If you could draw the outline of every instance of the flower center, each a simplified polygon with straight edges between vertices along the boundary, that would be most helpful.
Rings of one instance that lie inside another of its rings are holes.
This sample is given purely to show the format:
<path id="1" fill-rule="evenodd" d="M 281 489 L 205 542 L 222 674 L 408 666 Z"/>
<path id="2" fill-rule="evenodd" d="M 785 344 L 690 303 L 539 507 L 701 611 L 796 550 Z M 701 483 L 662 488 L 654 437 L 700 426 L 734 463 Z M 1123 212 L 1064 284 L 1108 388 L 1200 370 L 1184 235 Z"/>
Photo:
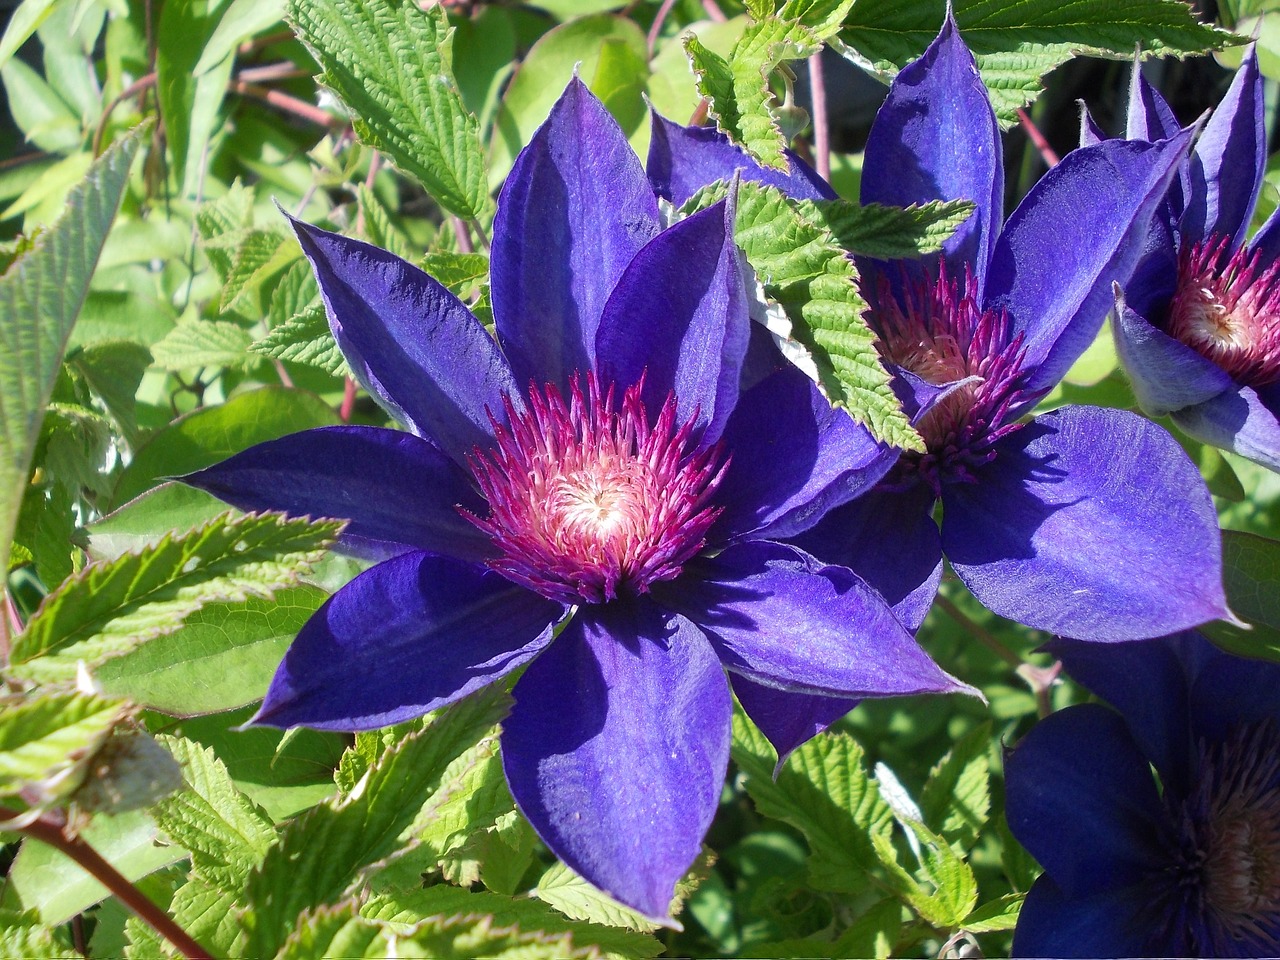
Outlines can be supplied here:
<path id="1" fill-rule="evenodd" d="M 693 421 L 677 427 L 675 396 L 669 395 L 652 427 L 640 398 L 642 383 L 627 388 L 617 409 L 612 387 L 603 396 L 593 374 L 588 376 L 585 397 L 575 376 L 567 404 L 557 387 L 531 388 L 527 410 L 519 414 L 507 398 L 507 428 L 494 423 L 496 446 L 487 452 L 477 449 L 470 459 L 473 474 L 491 509 L 484 519 L 463 512 L 471 522 L 491 536 L 500 555 L 488 564 L 509 578 L 548 597 L 567 603 L 597 603 L 647 592 L 654 582 L 671 579 L 704 544 L 707 531 L 721 510 L 709 504 L 728 464 L 719 444 L 698 451 L 691 441 Z"/>
<path id="2" fill-rule="evenodd" d="M 980 309 L 972 277 L 967 274 L 963 287 L 947 274 L 945 262 L 940 260 L 937 280 L 906 285 L 901 297 L 894 294 L 886 278 L 881 275 L 870 315 L 883 360 L 906 371 L 938 390 L 920 404 L 914 422 L 927 447 L 926 454 L 905 454 L 900 462 L 903 468 L 920 473 L 938 490 L 942 479 L 970 480 L 973 468 L 994 458 L 993 444 L 1018 426 L 1007 421 L 1011 407 L 1027 398 L 1021 388 L 1022 334 L 1012 335 L 1006 313 Z M 913 390 L 917 402 L 930 391 Z"/>
<path id="3" fill-rule="evenodd" d="M 1232 253 L 1228 236 L 1216 235 L 1184 249 L 1180 256 L 1178 285 L 1170 306 L 1166 332 L 1224 369 L 1240 384 L 1259 388 L 1280 381 L 1280 261 L 1263 266 L 1259 252 L 1251 254 L 1243 247 Z"/>

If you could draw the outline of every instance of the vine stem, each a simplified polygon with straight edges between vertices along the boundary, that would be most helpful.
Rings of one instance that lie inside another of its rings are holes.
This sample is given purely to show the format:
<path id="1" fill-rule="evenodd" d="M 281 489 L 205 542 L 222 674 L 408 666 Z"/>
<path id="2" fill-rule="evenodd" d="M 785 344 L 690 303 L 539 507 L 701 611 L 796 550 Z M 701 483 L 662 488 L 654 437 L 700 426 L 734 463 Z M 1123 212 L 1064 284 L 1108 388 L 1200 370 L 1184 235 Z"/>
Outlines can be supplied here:
<path id="1" fill-rule="evenodd" d="M 112 894 L 176 948 L 188 960 L 213 960 L 212 954 L 207 951 L 171 918 L 83 840 L 77 836 L 69 836 L 62 826 L 44 816 L 20 828 L 19 832 L 55 848 L 70 858 L 107 888 Z M 0 810 L 0 819 L 12 819 L 13 813 Z"/>
<path id="2" fill-rule="evenodd" d="M 1007 663 L 1017 669 L 1022 667 L 1024 663 L 1023 659 L 1009 649 L 992 634 L 965 614 L 957 605 L 948 598 L 939 593 L 935 598 L 937 605 L 950 617 L 965 629 L 981 643 Z"/>
<path id="3" fill-rule="evenodd" d="M 830 151 L 824 76 L 821 60 L 821 51 L 808 58 L 812 113 L 812 124 L 814 132 L 814 156 L 817 172 L 826 181 L 830 181 Z"/>
<path id="4" fill-rule="evenodd" d="M 1018 107 L 1017 113 L 1020 123 L 1032 143 L 1040 153 L 1043 160 L 1049 168 L 1056 166 L 1060 159 L 1057 154 L 1026 110 Z"/>

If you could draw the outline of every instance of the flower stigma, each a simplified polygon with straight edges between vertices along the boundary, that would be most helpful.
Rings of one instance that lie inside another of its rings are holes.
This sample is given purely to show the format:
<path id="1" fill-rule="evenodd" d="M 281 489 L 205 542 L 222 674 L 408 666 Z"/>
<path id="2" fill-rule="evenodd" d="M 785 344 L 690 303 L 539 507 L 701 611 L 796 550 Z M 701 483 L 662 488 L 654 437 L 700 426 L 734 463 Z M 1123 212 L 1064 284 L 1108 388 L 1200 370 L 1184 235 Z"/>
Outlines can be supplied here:
<path id="1" fill-rule="evenodd" d="M 1166 332 L 1228 372 L 1238 383 L 1252 387 L 1265 387 L 1280 380 L 1280 260 L 1263 265 L 1260 251 L 1250 252 L 1243 247 L 1231 253 L 1228 236 L 1216 235 L 1184 249 L 1180 257 L 1177 287 L 1171 302 Z"/>
<path id="2" fill-rule="evenodd" d="M 547 597 L 566 603 L 599 603 L 648 592 L 653 583 L 677 577 L 683 565 L 703 547 L 707 531 L 721 511 L 709 503 L 729 464 L 719 443 L 698 450 L 693 436 L 696 416 L 677 427 L 675 396 L 669 395 L 651 426 L 641 395 L 644 380 L 626 389 L 618 406 L 613 386 L 602 392 L 593 373 L 588 375 L 585 396 L 575 375 L 567 403 L 558 387 L 530 388 L 527 410 L 518 412 L 509 397 L 505 399 L 506 427 L 491 416 L 497 444 L 487 452 L 478 448 L 469 459 L 476 482 L 490 504 L 489 516 L 481 518 L 462 510 L 467 519 L 491 537 L 498 553 L 488 566 Z"/>

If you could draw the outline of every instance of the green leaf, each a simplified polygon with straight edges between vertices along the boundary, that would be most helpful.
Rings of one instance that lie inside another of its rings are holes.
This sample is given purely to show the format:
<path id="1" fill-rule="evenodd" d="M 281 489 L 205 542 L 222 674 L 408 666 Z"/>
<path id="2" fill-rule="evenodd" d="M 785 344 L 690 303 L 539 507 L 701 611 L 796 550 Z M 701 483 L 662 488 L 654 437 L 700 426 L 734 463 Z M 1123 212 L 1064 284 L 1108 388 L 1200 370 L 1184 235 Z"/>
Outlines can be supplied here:
<path id="1" fill-rule="evenodd" d="M 4 66 L 24 43 L 32 36 L 41 24 L 52 12 L 57 0 L 24 0 L 11 16 L 3 36 L 0 40 L 0 67 Z"/>
<path id="2" fill-rule="evenodd" d="M 161 737 L 160 741 L 182 765 L 187 787 L 156 804 L 153 815 L 160 830 L 190 852 L 193 874 L 221 892 L 235 894 L 241 890 L 251 871 L 258 866 L 276 838 L 273 824 L 263 811 L 235 788 L 225 767 L 211 750 L 183 738 Z"/>
<path id="3" fill-rule="evenodd" d="M 375 191 L 362 183 L 357 189 L 356 194 L 359 211 L 363 224 L 363 239 L 392 253 L 402 259 L 411 260 L 413 255 L 406 239 L 399 229 L 393 224 L 390 213 Z M 306 269 L 310 274 L 310 268 L 308 264 Z"/>
<path id="4" fill-rule="evenodd" d="M 295 239 L 277 230 L 252 230 L 220 235 L 204 243 L 204 250 L 214 246 L 232 249 L 230 267 L 223 286 L 220 308 L 223 312 L 241 312 L 251 319 L 261 316 L 263 311 L 258 295 L 269 281 L 301 258 L 301 251 Z"/>
<path id="5" fill-rule="evenodd" d="M 0 908 L 0 955 L 28 960 L 58 960 L 74 955 L 72 945 L 59 941 L 57 929 L 41 924 L 36 910 L 21 912 Z"/>
<path id="6" fill-rule="evenodd" d="M 450 763 L 505 715 L 511 702 L 498 684 L 448 707 L 383 754 L 367 774 L 360 788 L 348 798 L 316 807 L 287 825 L 259 868 L 249 878 L 245 895 L 252 912 L 245 918 L 249 928 L 248 955 L 271 956 L 279 949 L 302 911 L 338 901 L 366 869 L 395 852 L 401 846 L 399 836 L 416 821 L 424 802 L 434 794 Z"/>
<path id="7" fill-rule="evenodd" d="M 275 327 L 264 337 L 251 343 L 248 348 L 250 352 L 280 360 L 301 363 L 317 367 L 332 375 L 345 375 L 350 371 L 347 363 L 332 334 L 323 306 L 318 300 L 313 305 Z"/>
<path id="8" fill-rule="evenodd" d="M 353 902 L 333 907 L 321 907 L 304 915 L 285 939 L 276 960 L 311 960 L 318 957 L 340 957 L 346 960 L 380 960 L 393 956 L 404 956 L 397 936 L 385 926 L 357 915 Z"/>
<path id="9" fill-rule="evenodd" d="M 890 839 L 880 834 L 872 838 L 881 863 L 887 872 L 895 892 L 927 922 L 941 929 L 955 929 L 973 908 L 977 900 L 977 881 L 968 863 L 955 853 L 947 842 L 921 823 L 900 817 L 898 822 L 915 836 L 917 843 L 919 867 L 925 882 L 921 883 L 902 866 Z"/>
<path id="10" fill-rule="evenodd" d="M 361 911 L 367 917 L 395 924 L 412 925 L 424 917 L 474 916 L 489 918 L 493 925 L 500 928 L 513 927 L 525 931 L 537 931 L 549 936 L 570 935 L 576 947 L 594 946 L 603 956 L 644 960 L 656 956 L 665 950 L 661 942 L 646 934 L 567 919 L 550 906 L 536 899 L 514 899 L 487 892 L 473 892 L 462 888 L 442 884 L 426 888 L 420 886 L 400 891 L 395 897 L 373 896 Z"/>
<path id="11" fill-rule="evenodd" d="M 322 68 L 321 80 L 351 108 L 353 126 L 362 140 L 383 153 L 405 173 L 417 179 L 444 208 L 466 219 L 480 219 L 491 207 L 477 120 L 465 109 L 452 74 L 452 32 L 442 7 L 435 6 L 424 11 L 415 3 L 398 0 L 290 0 L 288 17 Z"/>
<path id="12" fill-rule="evenodd" d="M 94 394 L 100 399 L 130 445 L 135 442 L 138 434 L 136 418 L 136 393 L 152 357 L 149 350 L 142 345 L 125 341 L 113 340 L 100 342 L 75 350 L 73 356 L 69 356 L 67 362 L 85 381 Z"/>
<path id="13" fill-rule="evenodd" d="M 151 351 L 155 364 L 163 369 L 181 371 L 205 367 L 213 368 L 234 367 L 246 368 L 256 361 L 248 352 L 253 337 L 243 328 L 234 322 L 185 319 L 180 321 L 165 337 L 151 347 Z"/>
<path id="14" fill-rule="evenodd" d="M 952 7 L 964 41 L 974 52 L 998 117 L 1007 124 L 1016 120 L 1016 111 L 1040 93 L 1042 76 L 1079 53 L 1130 58 L 1138 45 L 1148 54 L 1182 56 L 1220 50 L 1241 40 L 1198 21 L 1189 6 L 1176 0 L 1077 0 L 1067 5 L 1054 0 L 1025 0 L 1015 3 L 992 3 L 987 0 L 953 0 Z M 943 20 L 946 0 L 859 0 L 850 11 L 839 39 L 853 51 L 853 58 L 890 73 L 922 54 L 936 35 Z"/>
<path id="15" fill-rule="evenodd" d="M 37 237 L 30 248 L 0 277 L 0 554 L 7 554 L 44 411 L 52 391 L 71 330 L 86 295 L 95 263 L 121 198 L 140 135 L 136 133 L 113 145 L 92 167 L 87 178 L 68 198 L 66 211 L 57 223 Z"/>
<path id="16" fill-rule="evenodd" d="M 461 295 L 488 281 L 489 275 L 489 259 L 487 255 L 476 254 L 435 253 L 426 255 L 419 263 L 422 269 L 456 294 Z"/>
<path id="17" fill-rule="evenodd" d="M 793 335 L 816 368 L 819 383 L 833 404 L 845 408 L 878 438 L 907 450 L 923 450 L 922 442 L 902 412 L 875 347 L 875 338 L 862 316 L 867 306 L 858 291 L 854 266 L 831 232 L 821 224 L 808 218 L 777 189 L 743 181 L 739 186 L 735 239 L 763 283 L 767 297 L 780 303 L 793 327 Z M 683 207 L 686 212 L 709 205 L 725 191 L 723 187 L 702 190 Z"/>
<path id="18" fill-rule="evenodd" d="M 970 201 L 934 202 L 902 208 L 874 204 L 860 205 L 840 200 L 826 201 L 800 201 L 799 208 L 804 216 L 828 229 L 843 249 L 851 253 L 883 260 L 911 258 L 940 251 L 943 244 L 969 216 L 976 207 Z"/>
<path id="19" fill-rule="evenodd" d="M 933 768 L 921 794 L 921 809 L 926 823 L 962 852 L 970 849 L 988 820 L 991 802 L 989 785 L 990 775 L 988 752 L 991 741 L 991 726 L 989 721 L 978 725 L 953 746 L 942 760 Z"/>
<path id="20" fill-rule="evenodd" d="M 90 564 L 49 594 L 11 648 L 11 671 L 20 677 L 49 679 L 74 675 L 76 660 L 90 662 L 176 630 L 185 618 L 208 602 L 243 601 L 249 596 L 271 597 L 276 590 L 290 585 L 319 557 L 341 528 L 341 521 L 313 521 L 270 514 L 233 517 L 227 514 L 183 536 L 167 537 L 156 545 L 114 560 Z"/>
<path id="21" fill-rule="evenodd" d="M 995 900 L 990 901 L 976 908 L 966 917 L 961 925 L 962 929 L 974 934 L 1012 930 L 1015 926 L 1026 894 L 1011 894 Z"/>
<path id="22" fill-rule="evenodd" d="M 95 682 L 110 695 L 127 697 L 133 701 L 174 716 L 189 716 L 230 710 L 261 699 L 288 646 L 328 594 L 314 586 L 304 585 L 278 590 L 271 600 L 251 597 L 242 603 L 211 602 L 188 616 L 180 628 L 107 661 L 93 671 Z"/>
<path id="23" fill-rule="evenodd" d="M 15 796 L 28 784 L 39 784 L 39 792 L 52 799 L 72 794 L 84 777 L 87 763 L 129 711 L 125 703 L 80 693 L 63 693 L 23 698 L 12 696 L 4 698 L 0 719 L 0 796 Z"/>
<path id="24" fill-rule="evenodd" d="M 870 908 L 845 931 L 837 942 L 834 956 L 889 958 L 901 934 L 903 909 L 896 899 L 885 899 Z"/>
<path id="25" fill-rule="evenodd" d="M 587 921 L 611 927 L 619 927 L 642 933 L 650 933 L 658 929 L 658 925 L 631 909 L 617 902 L 562 863 L 556 863 L 543 874 L 533 892 L 536 897 L 550 904 L 572 919 Z"/>
<path id="26" fill-rule="evenodd" d="M 91 560 L 100 561 L 114 559 L 127 552 L 136 552 L 146 546 L 154 545 L 171 532 L 191 530 L 229 511 L 227 505 L 204 491 L 175 481 L 163 484 L 106 516 L 87 525 L 88 540 L 87 549 Z"/>
<path id="27" fill-rule="evenodd" d="M 285 5 L 284 0 L 231 0 L 220 17 L 216 26 L 202 50 L 193 72 L 197 77 L 209 71 L 234 53 L 237 46 L 245 40 L 275 24 L 283 18 Z"/>
<path id="28" fill-rule="evenodd" d="M 1280 592 L 1275 587 L 1280 581 L 1280 542 L 1255 535 L 1226 529 L 1222 534 L 1223 548 L 1224 581 L 1229 607 L 1248 626 L 1244 628 L 1223 620 L 1215 621 L 1200 628 L 1215 644 L 1232 653 L 1280 662 Z"/>

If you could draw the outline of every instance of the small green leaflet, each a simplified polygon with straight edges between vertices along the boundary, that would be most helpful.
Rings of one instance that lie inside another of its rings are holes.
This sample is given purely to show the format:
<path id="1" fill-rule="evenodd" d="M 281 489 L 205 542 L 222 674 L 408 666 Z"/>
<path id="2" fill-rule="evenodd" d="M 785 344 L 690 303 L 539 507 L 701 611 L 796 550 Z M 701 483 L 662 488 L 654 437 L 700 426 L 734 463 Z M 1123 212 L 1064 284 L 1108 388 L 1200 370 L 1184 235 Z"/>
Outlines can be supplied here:
<path id="1" fill-rule="evenodd" d="M 962 929 L 975 933 L 982 933 L 1012 930 L 1016 923 L 1026 894 L 1011 894 L 976 907 L 964 920 L 961 925 Z"/>
<path id="2" fill-rule="evenodd" d="M 301 363 L 317 367 L 333 375 L 346 375 L 349 371 L 346 360 L 334 339 L 323 307 L 317 299 L 313 304 L 273 329 L 264 337 L 251 343 L 248 348 L 249 352 L 280 360 Z"/>
<path id="3" fill-rule="evenodd" d="M 205 367 L 216 369 L 226 367 L 248 368 L 257 359 L 248 352 L 253 339 L 247 330 L 235 322 L 194 319 L 184 319 L 150 349 L 156 365 L 167 370 L 182 371 Z"/>
<path id="4" fill-rule="evenodd" d="M 15 796 L 26 784 L 40 784 L 39 790 L 51 799 L 72 793 L 84 776 L 86 765 L 114 728 L 130 712 L 127 704 L 82 693 L 58 693 L 24 698 L 7 697 L 0 700 L 0 797 Z"/>
<path id="5" fill-rule="evenodd" d="M 86 179 L 69 193 L 65 212 L 53 226 L 38 235 L 0 278 L 0 554 L 7 555 L 42 418 L 56 379 L 71 331 L 85 298 L 94 268 L 124 191 L 132 161 L 140 143 L 141 129 L 118 142 L 93 164 Z"/>
<path id="6" fill-rule="evenodd" d="M 287 519 L 275 514 L 234 516 L 228 513 L 184 535 L 166 537 L 154 546 L 109 561 L 92 563 L 50 593 L 14 644 L 11 654 L 11 673 L 24 678 L 45 681 L 73 676 L 77 659 L 88 662 L 127 651 L 142 642 L 177 629 L 185 617 L 210 601 L 242 600 L 249 596 L 271 596 L 276 589 L 291 585 L 314 563 L 341 529 L 342 522 Z"/>
<path id="7" fill-rule="evenodd" d="M 940 251 L 943 243 L 965 222 L 975 208 L 975 204 L 965 200 L 946 202 L 934 201 L 902 208 L 875 204 L 860 205 L 841 200 L 805 201 L 797 204 L 802 215 L 830 231 L 839 246 L 850 253 L 885 260 L 912 258 Z"/>
<path id="8" fill-rule="evenodd" d="M 986 824 L 990 813 L 990 767 L 987 753 L 991 740 L 991 725 L 989 721 L 978 725 L 956 743 L 933 769 L 921 793 L 920 806 L 926 823 L 961 852 L 967 852 L 977 840 L 978 834 Z"/>
<path id="9" fill-rule="evenodd" d="M 1025 0 L 1015 3 L 992 3 L 987 0 L 953 0 L 952 7 L 964 41 L 974 52 L 998 117 L 1007 124 L 1016 120 L 1016 111 L 1039 95 L 1042 76 L 1077 54 L 1130 58 L 1138 45 L 1146 54 L 1183 56 L 1218 50 L 1242 40 L 1197 20 L 1188 4 L 1174 0 Z M 859 0 L 850 11 L 839 37 L 851 59 L 890 74 L 922 54 L 937 34 L 943 20 L 946 0 Z"/>
<path id="10" fill-rule="evenodd" d="M 72 944 L 60 942 L 57 938 L 59 931 L 51 927 L 41 924 L 37 911 L 29 910 L 22 913 L 6 908 L 0 908 L 0 955 L 21 958 L 25 960 L 59 960 L 75 954 Z"/>
<path id="11" fill-rule="evenodd" d="M 485 216 L 491 205 L 477 119 L 465 109 L 452 74 L 452 30 L 440 5 L 423 10 L 416 3 L 400 0 L 290 0 L 288 18 L 321 67 L 320 79 L 350 107 L 353 125 L 363 141 L 386 154 L 402 171 L 416 178 L 443 207 L 467 220 Z"/>

